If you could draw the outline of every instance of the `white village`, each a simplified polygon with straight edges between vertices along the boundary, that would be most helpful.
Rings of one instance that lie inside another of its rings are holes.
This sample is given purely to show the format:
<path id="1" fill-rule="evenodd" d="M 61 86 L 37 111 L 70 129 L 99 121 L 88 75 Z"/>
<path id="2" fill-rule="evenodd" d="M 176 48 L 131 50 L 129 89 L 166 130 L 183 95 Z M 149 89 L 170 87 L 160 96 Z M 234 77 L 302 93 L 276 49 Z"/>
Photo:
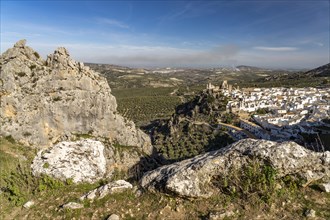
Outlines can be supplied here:
<path id="1" fill-rule="evenodd" d="M 221 123 L 220 126 L 225 127 L 234 139 L 242 139 L 253 136 L 256 138 L 261 139 L 281 141 L 294 140 L 299 142 L 303 140 L 301 133 L 312 134 L 330 134 L 330 129 L 329 124 L 324 122 L 324 119 L 329 118 L 330 112 L 330 88 L 315 88 L 311 87 L 303 88 L 249 88 L 241 89 L 230 85 L 227 81 L 223 81 L 222 86 L 215 86 L 210 83 L 207 84 L 206 90 L 213 92 L 220 92 L 229 99 L 228 103 L 226 107 L 227 111 L 236 114 L 240 117 L 239 128 L 235 126 L 228 126 Z"/>

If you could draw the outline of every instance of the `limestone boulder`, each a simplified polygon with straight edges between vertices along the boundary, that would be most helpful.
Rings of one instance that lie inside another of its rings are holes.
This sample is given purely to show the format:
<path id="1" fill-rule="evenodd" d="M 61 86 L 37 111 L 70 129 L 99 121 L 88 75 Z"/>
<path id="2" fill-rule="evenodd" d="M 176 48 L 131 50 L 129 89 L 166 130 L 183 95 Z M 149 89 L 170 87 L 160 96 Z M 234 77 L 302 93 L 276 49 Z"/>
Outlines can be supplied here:
<path id="1" fill-rule="evenodd" d="M 216 191 L 211 181 L 216 176 L 228 176 L 232 167 L 238 169 L 244 165 L 249 164 L 253 159 L 257 159 L 261 163 L 271 165 L 277 172 L 277 177 L 282 177 L 288 175 L 297 175 L 304 179 L 306 183 L 321 179 L 325 180 L 330 178 L 330 152 L 319 153 L 311 151 L 293 142 L 286 142 L 280 143 L 264 140 L 244 139 L 219 150 L 203 154 L 190 159 L 161 167 L 147 173 L 141 178 L 141 184 L 144 189 L 154 192 L 159 191 L 171 194 L 175 194 L 184 197 L 209 197 Z"/>
<path id="2" fill-rule="evenodd" d="M 71 142 L 61 142 L 46 150 L 40 151 L 33 161 L 31 167 L 34 175 L 39 176 L 37 175 L 45 174 L 55 178 L 63 180 L 72 179 L 74 183 L 81 182 L 95 182 L 105 176 L 107 169 L 107 164 L 104 145 L 100 142 L 94 140 L 86 139 L 81 141 Z"/>

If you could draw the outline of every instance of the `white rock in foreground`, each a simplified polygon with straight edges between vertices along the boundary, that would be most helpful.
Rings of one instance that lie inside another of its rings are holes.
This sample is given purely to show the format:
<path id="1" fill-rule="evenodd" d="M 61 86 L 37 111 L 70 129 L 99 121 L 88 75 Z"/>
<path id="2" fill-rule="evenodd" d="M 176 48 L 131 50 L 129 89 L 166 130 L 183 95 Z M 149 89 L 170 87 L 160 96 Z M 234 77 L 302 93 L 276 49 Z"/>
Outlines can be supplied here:
<path id="1" fill-rule="evenodd" d="M 70 202 L 68 203 L 63 205 L 62 208 L 67 209 L 80 209 L 84 207 L 83 204 L 78 203 L 74 202 Z"/>
<path id="2" fill-rule="evenodd" d="M 27 209 L 28 209 L 34 205 L 35 203 L 35 202 L 31 200 L 27 202 L 22 206 Z"/>
<path id="3" fill-rule="evenodd" d="M 34 175 L 46 174 L 55 178 L 63 180 L 72 179 L 74 183 L 81 182 L 94 182 L 102 178 L 106 172 L 106 159 L 104 155 L 104 146 L 101 142 L 93 140 L 87 139 L 74 142 L 61 142 L 49 149 L 44 151 L 40 151 L 33 161 L 31 167 Z"/>
<path id="4" fill-rule="evenodd" d="M 100 199 L 106 196 L 107 195 L 115 193 L 124 191 L 125 190 L 133 188 L 133 186 L 128 182 L 124 180 L 118 180 L 114 182 L 112 182 L 97 188 L 80 197 L 80 200 L 86 200 L 84 199 L 94 200 L 95 198 Z"/>
<path id="5" fill-rule="evenodd" d="M 161 191 L 167 193 L 173 193 L 185 197 L 208 197 L 212 195 L 215 189 L 211 182 L 214 176 L 228 176 L 231 168 L 239 168 L 251 162 L 251 158 L 255 158 L 261 162 L 269 165 L 276 169 L 278 178 L 291 174 L 300 176 L 308 183 L 320 179 L 330 179 L 330 152 L 320 153 L 311 151 L 293 142 L 289 142 L 279 143 L 270 141 L 249 139 L 244 139 L 226 147 L 218 150 L 200 155 L 193 158 L 172 164 L 158 168 L 145 174 L 141 181 L 142 187 L 150 191 Z"/>

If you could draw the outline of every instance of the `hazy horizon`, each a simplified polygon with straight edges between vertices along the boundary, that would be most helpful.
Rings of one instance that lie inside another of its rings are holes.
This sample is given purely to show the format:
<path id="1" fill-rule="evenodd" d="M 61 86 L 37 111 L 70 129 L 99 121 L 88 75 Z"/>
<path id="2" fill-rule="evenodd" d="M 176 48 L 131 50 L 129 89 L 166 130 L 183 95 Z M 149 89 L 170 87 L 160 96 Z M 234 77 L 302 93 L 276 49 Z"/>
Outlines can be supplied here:
<path id="1" fill-rule="evenodd" d="M 329 41 L 329 1 L 325 0 L 313 1 L 160 1 L 155 2 L 143 1 L 125 1 L 121 2 L 107 1 L 1 1 L 1 53 L 13 46 L 15 42 L 21 39 L 27 39 L 27 44 L 40 53 L 44 57 L 52 52 L 58 47 L 63 46 L 67 48 L 74 59 L 84 62 L 110 64 L 132 67 L 176 67 L 207 68 L 244 65 L 266 68 L 301 69 L 311 69 L 330 62 Z"/>

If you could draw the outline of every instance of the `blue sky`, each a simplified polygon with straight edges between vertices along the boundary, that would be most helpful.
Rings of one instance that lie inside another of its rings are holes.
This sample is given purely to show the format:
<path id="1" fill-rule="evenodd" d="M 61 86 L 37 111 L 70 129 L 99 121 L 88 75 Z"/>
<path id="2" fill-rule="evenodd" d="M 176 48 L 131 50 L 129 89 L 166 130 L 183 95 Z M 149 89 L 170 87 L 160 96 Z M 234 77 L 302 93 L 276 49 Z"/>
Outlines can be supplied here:
<path id="1" fill-rule="evenodd" d="M 12 46 L 15 42 L 21 39 L 27 39 L 28 45 L 35 49 L 44 57 L 60 46 L 65 46 L 75 60 L 87 62 L 106 63 L 140 67 L 160 66 L 205 67 L 248 65 L 276 68 L 313 68 L 330 62 L 329 53 L 329 6 L 329 0 L 270 1 L 264 0 L 253 1 L 249 0 L 242 1 L 225 0 L 221 1 L 1 1 L 1 53 Z"/>

